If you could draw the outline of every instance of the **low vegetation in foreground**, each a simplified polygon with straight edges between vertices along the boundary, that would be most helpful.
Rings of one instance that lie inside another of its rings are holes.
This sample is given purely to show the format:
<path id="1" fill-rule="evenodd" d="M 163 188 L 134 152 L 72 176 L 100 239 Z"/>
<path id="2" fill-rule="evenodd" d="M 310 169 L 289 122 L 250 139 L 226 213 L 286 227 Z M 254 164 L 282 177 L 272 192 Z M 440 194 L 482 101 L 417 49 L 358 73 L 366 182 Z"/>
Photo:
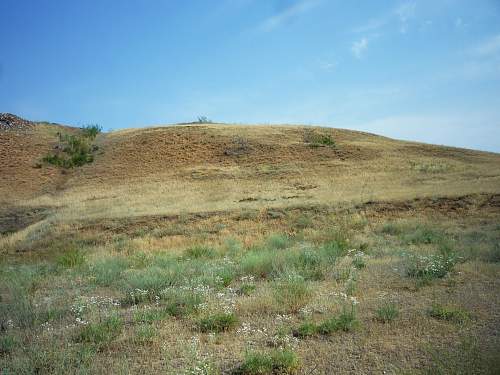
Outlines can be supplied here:
<path id="1" fill-rule="evenodd" d="M 338 214 L 317 209 L 288 210 L 278 217 L 244 213 L 240 216 L 217 215 L 203 219 L 184 217 L 155 228 L 128 227 L 126 222 L 110 231 L 57 224 L 29 228 L 23 233 L 2 237 L 4 252 L 0 269 L 0 367 L 3 373 L 156 373 L 179 374 L 275 374 L 364 373 L 372 372 L 438 374 L 495 374 L 498 369 L 498 334 L 499 282 L 498 243 L 500 236 L 497 213 L 471 216 L 466 219 L 446 214 L 381 217 L 367 211 L 354 211 Z"/>

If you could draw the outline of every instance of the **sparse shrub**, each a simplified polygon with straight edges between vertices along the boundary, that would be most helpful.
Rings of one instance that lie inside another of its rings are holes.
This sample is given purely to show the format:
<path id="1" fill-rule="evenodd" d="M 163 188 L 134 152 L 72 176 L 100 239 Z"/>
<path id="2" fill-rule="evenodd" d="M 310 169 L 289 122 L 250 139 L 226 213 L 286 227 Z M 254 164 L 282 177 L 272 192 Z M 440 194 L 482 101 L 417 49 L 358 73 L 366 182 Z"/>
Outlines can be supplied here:
<path id="1" fill-rule="evenodd" d="M 98 348 L 102 348 L 112 342 L 121 333 L 123 325 L 122 319 L 115 314 L 104 319 L 103 321 L 95 323 L 89 323 L 81 327 L 79 332 L 76 338 L 78 342 L 90 343 L 94 345 Z"/>
<path id="2" fill-rule="evenodd" d="M 357 275 L 355 271 L 353 270 L 352 270 L 349 277 L 346 282 L 345 287 L 345 292 L 347 296 L 352 296 L 355 294 L 357 287 Z"/>
<path id="3" fill-rule="evenodd" d="M 311 227 L 313 224 L 313 220 L 309 217 L 304 215 L 300 215 L 302 216 L 297 217 L 295 221 L 295 226 L 300 229 L 305 229 Z"/>
<path id="4" fill-rule="evenodd" d="M 355 305 L 353 304 L 349 307 L 344 307 L 342 311 L 338 316 L 334 316 L 326 320 L 319 324 L 315 324 L 311 322 L 304 323 L 293 331 L 294 336 L 304 338 L 320 334 L 321 335 L 330 335 L 338 331 L 343 331 L 348 332 L 357 328 L 359 324 L 356 315 Z"/>
<path id="5" fill-rule="evenodd" d="M 483 257 L 484 260 L 488 262 L 495 263 L 499 263 L 500 261 L 500 243 L 498 242 L 493 245 L 491 249 L 486 252 Z"/>
<path id="6" fill-rule="evenodd" d="M 134 312 L 133 317 L 134 321 L 138 323 L 144 323 L 151 324 L 157 321 L 161 321 L 167 316 L 167 312 L 165 310 L 158 308 L 148 308 L 144 309 L 138 310 Z"/>
<path id="7" fill-rule="evenodd" d="M 294 331 L 294 335 L 297 337 L 303 338 L 313 336 L 317 334 L 318 334 L 318 326 L 312 322 L 306 322 L 302 324 Z"/>
<path id="8" fill-rule="evenodd" d="M 284 269 L 284 258 L 282 254 L 277 254 L 277 252 L 273 250 L 265 250 L 257 249 L 248 252 L 243 256 L 240 262 L 240 265 L 242 273 L 248 275 L 252 275 L 258 278 L 269 278 L 277 275 Z"/>
<path id="9" fill-rule="evenodd" d="M 376 319 L 381 322 L 383 323 L 387 323 L 391 322 L 399 316 L 399 310 L 396 304 L 394 303 L 385 303 L 376 310 Z"/>
<path id="10" fill-rule="evenodd" d="M 404 241 L 409 244 L 415 244 L 413 245 L 424 244 L 438 244 L 444 240 L 444 236 L 442 232 L 430 227 L 426 225 L 418 225 L 413 229 L 408 229 L 412 232 L 404 236 Z"/>
<path id="11" fill-rule="evenodd" d="M 57 263 L 61 266 L 67 268 L 75 268 L 83 265 L 86 261 L 84 253 L 80 250 L 74 248 L 67 251 L 63 254 L 58 257 L 57 259 Z"/>
<path id="12" fill-rule="evenodd" d="M 243 249 L 241 242 L 234 238 L 227 238 L 224 243 L 226 252 L 231 256 L 235 256 L 239 254 L 240 254 Z"/>
<path id="13" fill-rule="evenodd" d="M 410 167 L 414 170 L 423 173 L 428 173 L 433 174 L 442 173 L 447 171 L 451 168 L 450 165 L 442 162 L 436 161 L 424 162 L 420 162 L 410 161 Z"/>
<path id="14" fill-rule="evenodd" d="M 440 254 L 425 255 L 409 254 L 406 257 L 405 266 L 407 275 L 410 277 L 421 279 L 425 281 L 432 281 L 433 279 L 442 278 L 448 274 L 453 268 L 456 262 L 456 258 L 453 256 L 447 256 Z"/>
<path id="15" fill-rule="evenodd" d="M 3 333 L 0 337 L 0 355 L 4 354 L 8 354 L 18 345 L 17 340 L 15 336 Z"/>
<path id="16" fill-rule="evenodd" d="M 326 243 L 320 248 L 320 252 L 330 264 L 334 264 L 338 258 L 346 255 L 348 251 L 349 244 L 347 238 L 345 238 L 339 234 L 337 239 L 332 240 Z"/>
<path id="17" fill-rule="evenodd" d="M 152 341 L 156 333 L 156 331 L 155 327 L 149 324 L 142 324 L 135 328 L 135 335 L 133 338 L 134 343 L 142 345 L 149 343 Z"/>
<path id="18" fill-rule="evenodd" d="M 318 332 L 324 335 L 328 335 L 340 330 L 347 332 L 354 330 L 359 324 L 359 323 L 356 317 L 356 310 L 353 304 L 350 308 L 344 307 L 343 311 L 338 317 L 334 317 L 324 322 L 318 326 Z"/>
<path id="19" fill-rule="evenodd" d="M 283 249 L 287 248 L 290 244 L 290 239 L 287 235 L 281 234 L 272 234 L 267 238 L 266 243 L 269 248 L 274 249 Z"/>
<path id="20" fill-rule="evenodd" d="M 39 281 L 44 277 L 47 270 L 43 265 L 23 265 L 6 269 L 0 268 L 0 284 L 2 287 L 2 296 L 0 302 L 0 327 L 5 327 L 10 324 L 6 323 L 10 320 L 14 326 L 22 328 L 30 328 L 38 324 L 43 316 L 44 310 L 33 302 L 30 293 L 36 286 Z"/>
<path id="21" fill-rule="evenodd" d="M 175 317 L 180 317 L 188 315 L 196 311 L 198 307 L 203 301 L 203 296 L 194 291 L 187 289 L 169 288 L 164 290 L 160 294 L 160 299 L 161 299 L 164 311 L 168 314 Z"/>
<path id="22" fill-rule="evenodd" d="M 215 272 L 215 283 L 217 287 L 227 287 L 231 284 L 234 279 L 236 271 L 235 271 L 233 267 L 229 266 L 225 266 L 220 268 Z"/>
<path id="23" fill-rule="evenodd" d="M 212 123 L 212 119 L 211 121 L 208 117 L 204 116 L 199 116 L 197 120 L 197 123 L 203 124 L 207 124 Z"/>
<path id="24" fill-rule="evenodd" d="M 296 312 L 310 301 L 312 297 L 312 293 L 306 281 L 300 275 L 289 275 L 288 277 L 281 279 L 274 283 L 273 290 L 274 297 L 278 305 L 283 309 L 290 312 Z"/>
<path id="25" fill-rule="evenodd" d="M 470 320 L 470 313 L 461 309 L 455 308 L 449 306 L 445 306 L 437 304 L 434 304 L 428 311 L 428 315 L 436 319 L 454 322 L 455 323 L 463 323 Z"/>
<path id="26" fill-rule="evenodd" d="M 124 274 L 124 282 L 125 296 L 122 300 L 122 304 L 127 305 L 138 304 L 147 301 L 153 301 L 157 295 L 158 297 L 161 291 L 175 284 L 181 277 L 177 269 L 163 269 L 155 266 L 139 270 L 130 270 Z"/>
<path id="27" fill-rule="evenodd" d="M 100 286 L 110 286 L 118 281 L 123 272 L 129 267 L 129 262 L 126 258 L 119 256 L 121 257 L 110 257 L 98 260 L 90 266 L 90 273 L 95 283 Z"/>
<path id="28" fill-rule="evenodd" d="M 59 134 L 59 143 L 57 152 L 46 155 L 42 160 L 45 163 L 65 168 L 70 168 L 82 166 L 85 164 L 93 162 L 94 158 L 92 153 L 97 150 L 97 146 L 91 144 L 90 142 L 94 137 L 90 136 L 95 132 L 95 128 L 87 130 L 83 129 L 82 134 L 77 135 Z"/>
<path id="29" fill-rule="evenodd" d="M 238 324 L 238 320 L 237 316 L 233 313 L 218 313 L 206 316 L 202 318 L 198 321 L 198 325 L 199 329 L 203 332 L 223 332 L 228 331 L 234 328 Z"/>
<path id="30" fill-rule="evenodd" d="M 234 374 L 243 375 L 249 375 L 296 374 L 300 367 L 300 360 L 294 352 L 290 350 L 274 350 L 266 353 L 256 352 L 251 352 L 246 354 L 244 362 L 234 371 Z"/>
<path id="31" fill-rule="evenodd" d="M 213 248 L 205 246 L 194 246 L 185 250 L 184 255 L 187 258 L 193 259 L 206 258 L 208 259 L 216 257 L 217 253 Z"/>
<path id="32" fill-rule="evenodd" d="M 289 253 L 288 257 L 287 262 L 295 268 L 296 273 L 300 274 L 304 279 L 309 280 L 321 280 L 325 279 L 326 269 L 325 259 L 319 251 L 315 251 L 311 249 L 305 249 L 299 252 L 293 252 Z"/>
<path id="33" fill-rule="evenodd" d="M 100 125 L 96 124 L 91 124 L 83 127 L 82 128 L 82 132 L 84 137 L 86 137 L 90 139 L 95 139 L 97 135 L 101 132 L 102 132 L 102 128 Z"/>
<path id="34" fill-rule="evenodd" d="M 256 287 L 254 284 L 244 284 L 240 286 L 237 293 L 241 295 L 249 296 L 251 294 L 255 291 Z"/>
<path id="35" fill-rule="evenodd" d="M 393 235 L 393 236 L 402 234 L 404 231 L 404 227 L 400 223 L 392 222 L 388 222 L 384 224 L 380 230 L 381 233 L 389 235 Z"/>
<path id="36" fill-rule="evenodd" d="M 357 269 L 361 269 L 366 267 L 365 256 L 365 254 L 361 252 L 359 252 L 355 254 L 353 258 L 352 265 Z"/>
<path id="37" fill-rule="evenodd" d="M 304 134 L 304 143 L 308 144 L 309 146 L 314 147 L 328 146 L 333 148 L 337 146 L 334 140 L 330 134 L 328 134 L 320 133 L 314 130 L 307 130 Z"/>

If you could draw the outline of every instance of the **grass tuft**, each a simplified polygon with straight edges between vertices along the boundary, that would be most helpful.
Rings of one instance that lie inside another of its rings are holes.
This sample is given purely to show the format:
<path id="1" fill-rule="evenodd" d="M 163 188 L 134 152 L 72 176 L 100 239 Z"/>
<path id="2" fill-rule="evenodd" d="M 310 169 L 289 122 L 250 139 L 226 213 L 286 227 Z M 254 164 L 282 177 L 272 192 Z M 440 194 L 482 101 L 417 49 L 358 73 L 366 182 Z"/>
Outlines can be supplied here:
<path id="1" fill-rule="evenodd" d="M 94 323 L 89 323 L 86 325 L 82 326 L 76 338 L 78 342 L 88 343 L 93 345 L 97 348 L 100 349 L 110 344 L 115 338 L 119 336 L 122 331 L 123 325 L 122 319 L 118 315 L 113 315 L 100 322 Z"/>
<path id="2" fill-rule="evenodd" d="M 216 332 L 216 333 L 228 331 L 232 329 L 238 324 L 238 320 L 237 316 L 233 313 L 218 313 L 210 315 L 201 318 L 198 322 L 198 328 L 203 332 Z"/>
<path id="3" fill-rule="evenodd" d="M 296 374 L 300 367 L 300 360 L 294 352 L 290 350 L 274 350 L 266 353 L 256 352 L 251 352 L 246 354 L 244 362 L 232 373 L 242 375 L 249 375 L 286 374 Z"/>
<path id="4" fill-rule="evenodd" d="M 385 303 L 376 310 L 376 319 L 381 322 L 384 323 L 389 323 L 396 319 L 399 315 L 399 310 L 396 304 L 392 303 Z"/>

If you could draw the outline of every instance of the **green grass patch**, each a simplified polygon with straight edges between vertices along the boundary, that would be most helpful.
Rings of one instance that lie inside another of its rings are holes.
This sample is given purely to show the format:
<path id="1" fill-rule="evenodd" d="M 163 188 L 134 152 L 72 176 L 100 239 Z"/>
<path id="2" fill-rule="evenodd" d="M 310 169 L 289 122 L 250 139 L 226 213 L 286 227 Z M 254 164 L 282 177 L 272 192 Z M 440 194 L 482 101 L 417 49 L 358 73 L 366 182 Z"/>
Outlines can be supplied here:
<path id="1" fill-rule="evenodd" d="M 470 313 L 464 310 L 457 308 L 436 304 L 434 304 L 428 311 L 429 316 L 439 320 L 443 320 L 452 322 L 460 324 L 469 321 L 471 317 Z"/>
<path id="2" fill-rule="evenodd" d="M 99 286 L 110 286 L 117 283 L 120 279 L 124 271 L 128 268 L 130 264 L 129 260 L 124 257 L 108 257 L 110 258 L 99 259 L 89 266 L 90 275 L 94 282 Z"/>
<path id="3" fill-rule="evenodd" d="M 122 319 L 116 315 L 112 315 L 99 322 L 89 323 L 81 327 L 77 335 L 76 340 L 78 342 L 87 343 L 92 345 L 99 349 L 109 345 L 115 338 L 119 336 L 122 331 L 123 325 Z"/>
<path id="4" fill-rule="evenodd" d="M 184 251 L 184 256 L 185 258 L 194 259 L 198 259 L 203 258 L 208 259 L 215 258 L 217 255 L 217 251 L 214 249 L 210 247 L 206 246 L 194 246 L 189 248 Z"/>
<path id="5" fill-rule="evenodd" d="M 216 333 L 228 331 L 232 329 L 237 325 L 239 321 L 237 317 L 234 313 L 218 313 L 210 315 L 201 318 L 198 322 L 198 328 L 203 332 L 216 332 Z"/>
<path id="6" fill-rule="evenodd" d="M 244 361 L 233 373 L 240 375 L 247 375 L 288 374 L 296 374 L 300 367 L 300 361 L 297 355 L 292 350 L 274 350 L 269 352 L 250 352 L 246 354 Z"/>
<path id="7" fill-rule="evenodd" d="M 57 258 L 57 264 L 65 268 L 74 268 L 79 267 L 85 264 L 86 260 L 84 252 L 82 250 L 73 248 L 67 251 L 63 254 Z"/>
<path id="8" fill-rule="evenodd" d="M 163 310 L 170 316 L 181 317 L 191 314 L 197 311 L 198 307 L 205 300 L 201 294 L 191 290 L 182 290 L 175 288 L 170 288 L 160 292 L 160 297 Z"/>
<path id="9" fill-rule="evenodd" d="M 377 320 L 383 323 L 389 323 L 395 320 L 399 315 L 399 310 L 396 304 L 388 302 L 377 308 L 377 309 L 375 313 L 376 317 Z"/>
<path id="10" fill-rule="evenodd" d="M 147 308 L 135 311 L 133 315 L 134 322 L 139 323 L 144 323 L 151 324 L 164 319 L 168 316 L 168 312 L 163 309 L 157 308 Z"/>
<path id="11" fill-rule="evenodd" d="M 318 324 L 310 322 L 305 322 L 293 331 L 294 336 L 302 338 L 318 335 L 330 335 L 338 331 L 350 332 L 356 329 L 359 325 L 359 323 L 354 305 L 349 308 L 344 308 L 342 312 L 338 316 L 334 316 Z"/>
<path id="12" fill-rule="evenodd" d="M 311 289 L 305 280 L 301 276 L 295 275 L 290 275 L 287 277 L 276 281 L 273 286 L 273 296 L 278 306 L 286 312 L 296 312 L 301 308 L 311 301 L 313 295 Z"/>

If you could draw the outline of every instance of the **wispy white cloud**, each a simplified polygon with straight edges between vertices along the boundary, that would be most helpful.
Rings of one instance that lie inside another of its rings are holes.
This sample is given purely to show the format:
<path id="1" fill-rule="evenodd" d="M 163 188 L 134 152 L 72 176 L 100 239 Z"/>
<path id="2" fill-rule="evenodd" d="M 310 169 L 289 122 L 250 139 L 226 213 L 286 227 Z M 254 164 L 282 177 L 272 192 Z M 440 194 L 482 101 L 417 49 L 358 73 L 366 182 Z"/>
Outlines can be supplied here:
<path id="1" fill-rule="evenodd" d="M 324 0 L 300 0 L 295 2 L 291 5 L 285 8 L 279 12 L 271 16 L 265 20 L 259 25 L 258 30 L 260 31 L 267 32 L 271 31 L 290 20 L 301 15 L 302 14 L 307 12 L 321 4 Z"/>
<path id="2" fill-rule="evenodd" d="M 471 49 L 471 54 L 477 57 L 489 57 L 493 56 L 500 55 L 500 33 L 498 35 L 491 37 L 483 42 L 477 46 Z"/>
<path id="3" fill-rule="evenodd" d="M 402 33 L 406 33 L 409 27 L 410 21 L 415 17 L 417 5 L 416 1 L 405 1 L 390 9 L 380 16 L 381 17 L 371 19 L 363 25 L 356 27 L 352 30 L 355 33 L 360 33 L 375 32 L 391 24 L 398 23 L 400 32 Z"/>
<path id="4" fill-rule="evenodd" d="M 416 1 L 408 1 L 401 4 L 396 8 L 394 12 L 399 19 L 400 27 L 400 33 L 406 33 L 408 29 L 408 24 L 410 19 L 411 19 L 415 16 L 416 6 Z"/>
<path id="5" fill-rule="evenodd" d="M 368 47 L 369 42 L 367 38 L 363 38 L 359 40 L 354 42 L 351 47 L 351 51 L 353 54 L 357 59 L 361 59 L 362 58 L 365 51 Z"/>

